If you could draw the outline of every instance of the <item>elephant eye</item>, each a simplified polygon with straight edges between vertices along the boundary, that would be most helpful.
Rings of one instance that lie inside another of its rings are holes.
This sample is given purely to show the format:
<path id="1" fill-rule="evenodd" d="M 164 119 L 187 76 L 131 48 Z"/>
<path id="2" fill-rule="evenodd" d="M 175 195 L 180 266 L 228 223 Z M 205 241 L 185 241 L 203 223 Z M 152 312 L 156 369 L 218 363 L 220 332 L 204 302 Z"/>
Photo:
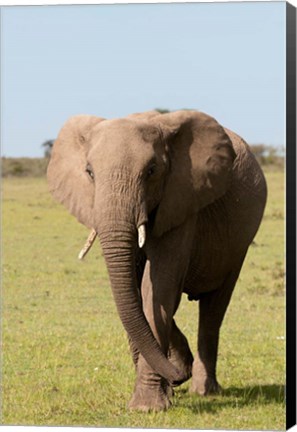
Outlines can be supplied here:
<path id="1" fill-rule="evenodd" d="M 148 168 L 147 172 L 147 176 L 148 178 L 155 174 L 157 167 L 157 165 L 156 164 L 153 164 Z"/>
<path id="2" fill-rule="evenodd" d="M 91 164 L 87 164 L 86 168 L 85 172 L 86 171 L 92 180 L 94 180 L 94 174 L 90 165 Z"/>

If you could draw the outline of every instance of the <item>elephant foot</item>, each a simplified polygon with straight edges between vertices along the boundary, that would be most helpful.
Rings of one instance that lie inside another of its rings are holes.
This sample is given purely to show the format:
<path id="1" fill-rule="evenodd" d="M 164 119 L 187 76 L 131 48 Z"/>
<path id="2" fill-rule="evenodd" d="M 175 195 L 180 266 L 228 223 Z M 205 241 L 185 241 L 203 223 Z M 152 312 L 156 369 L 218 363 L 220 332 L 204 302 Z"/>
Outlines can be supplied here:
<path id="1" fill-rule="evenodd" d="M 165 389 L 161 387 L 150 387 L 152 388 L 145 387 L 136 389 L 128 406 L 130 410 L 135 410 L 145 412 L 152 412 L 164 411 L 168 409 L 171 405 L 168 395 L 170 392 L 171 387 L 169 386 Z"/>
<path id="2" fill-rule="evenodd" d="M 207 377 L 195 377 L 197 378 L 193 379 L 190 388 L 190 393 L 195 393 L 200 395 L 203 396 L 219 394 L 223 391 L 221 387 L 215 378 Z"/>
<path id="3" fill-rule="evenodd" d="M 183 358 L 176 356 L 178 355 L 171 355 L 169 359 L 172 364 L 182 373 L 182 378 L 180 381 L 177 385 L 178 386 L 182 384 L 188 380 L 192 377 L 192 362 L 193 362 L 192 358 L 182 359 Z"/>
<path id="4" fill-rule="evenodd" d="M 171 362 L 174 364 L 175 364 L 179 371 L 180 371 L 183 373 L 183 377 L 182 378 L 177 385 L 174 386 L 180 386 L 180 385 L 189 380 L 192 376 L 192 364 L 183 364 L 175 362 Z"/>
<path id="5" fill-rule="evenodd" d="M 178 328 L 174 321 L 172 331 L 169 352 L 169 359 L 172 364 L 181 372 L 183 376 L 178 385 L 180 385 L 192 377 L 193 357 L 192 353 L 190 349 L 186 338 Z"/>
<path id="6" fill-rule="evenodd" d="M 190 393 L 195 393 L 204 396 L 221 393 L 222 389 L 218 383 L 216 378 L 215 369 L 214 367 L 210 368 L 205 361 L 201 361 L 199 354 L 197 354 L 193 363 L 192 373 L 193 379 L 192 377 L 192 382 L 190 388 Z"/>

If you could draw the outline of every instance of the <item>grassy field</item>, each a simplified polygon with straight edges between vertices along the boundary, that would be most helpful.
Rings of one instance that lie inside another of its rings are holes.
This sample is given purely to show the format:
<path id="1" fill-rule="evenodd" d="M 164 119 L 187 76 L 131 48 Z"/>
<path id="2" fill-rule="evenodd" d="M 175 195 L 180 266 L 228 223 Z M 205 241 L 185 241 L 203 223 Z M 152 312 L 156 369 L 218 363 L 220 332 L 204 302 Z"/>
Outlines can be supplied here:
<path id="1" fill-rule="evenodd" d="M 59 425 L 215 429 L 285 429 L 284 382 L 285 378 L 284 277 L 284 180 L 282 172 L 267 172 L 269 199 L 262 226 L 249 252 L 222 327 L 218 363 L 218 379 L 225 390 L 221 396 L 203 398 L 188 394 L 189 383 L 183 384 L 176 392 L 171 409 L 162 413 L 142 414 L 128 411 L 127 406 L 134 384 L 134 370 L 125 334 L 116 312 L 99 243 L 92 250 L 84 262 L 78 262 L 77 255 L 89 232 L 50 198 L 45 178 L 8 178 L 3 181 L 2 254 L 3 261 L 2 306 L 2 423 L 20 425 Z M 182 301 L 177 316 L 177 322 L 188 338 L 194 352 L 196 341 L 197 302 L 188 302 L 186 296 Z"/>

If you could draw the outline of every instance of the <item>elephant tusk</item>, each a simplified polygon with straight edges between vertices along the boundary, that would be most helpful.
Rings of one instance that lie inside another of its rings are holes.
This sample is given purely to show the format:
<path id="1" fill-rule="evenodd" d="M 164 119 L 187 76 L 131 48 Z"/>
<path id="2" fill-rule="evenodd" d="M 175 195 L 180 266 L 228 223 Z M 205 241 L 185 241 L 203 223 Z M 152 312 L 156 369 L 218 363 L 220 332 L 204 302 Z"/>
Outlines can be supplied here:
<path id="1" fill-rule="evenodd" d="M 143 224 L 139 226 L 138 231 L 138 242 L 139 248 L 142 248 L 144 246 L 146 239 L 146 232 L 145 225 Z"/>
<path id="2" fill-rule="evenodd" d="M 93 228 L 89 235 L 86 241 L 84 246 L 80 252 L 77 259 L 82 260 L 88 252 L 92 246 L 94 242 L 97 235 L 97 233 Z"/>

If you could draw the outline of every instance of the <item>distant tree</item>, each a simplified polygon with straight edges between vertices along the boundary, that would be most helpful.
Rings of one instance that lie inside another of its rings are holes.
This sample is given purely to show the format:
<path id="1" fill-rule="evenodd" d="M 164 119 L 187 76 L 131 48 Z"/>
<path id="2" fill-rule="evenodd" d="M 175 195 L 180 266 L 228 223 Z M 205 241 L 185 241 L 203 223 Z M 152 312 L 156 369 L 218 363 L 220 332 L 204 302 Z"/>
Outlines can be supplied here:
<path id="1" fill-rule="evenodd" d="M 252 151 L 258 161 L 261 165 L 274 165 L 283 166 L 285 158 L 284 153 L 284 149 L 280 147 L 269 146 L 264 144 L 253 144 L 255 145 L 250 145 Z"/>
<path id="2" fill-rule="evenodd" d="M 49 158 L 51 155 L 52 148 L 55 140 L 51 139 L 53 140 L 48 140 L 43 143 L 42 146 L 43 148 L 44 146 L 44 157 Z"/>
<path id="3" fill-rule="evenodd" d="M 160 114 L 164 114 L 172 112 L 171 110 L 160 108 L 155 108 L 155 111 L 159 112 Z M 178 108 L 178 110 L 190 111 L 193 109 L 191 108 Z"/>
<path id="4" fill-rule="evenodd" d="M 155 111 L 160 112 L 158 113 L 163 114 L 170 113 L 170 110 L 161 108 L 156 108 Z"/>
<path id="5" fill-rule="evenodd" d="M 267 156 L 268 152 L 268 147 L 264 144 L 255 144 L 250 146 L 252 151 L 259 163 L 263 164 Z"/>

